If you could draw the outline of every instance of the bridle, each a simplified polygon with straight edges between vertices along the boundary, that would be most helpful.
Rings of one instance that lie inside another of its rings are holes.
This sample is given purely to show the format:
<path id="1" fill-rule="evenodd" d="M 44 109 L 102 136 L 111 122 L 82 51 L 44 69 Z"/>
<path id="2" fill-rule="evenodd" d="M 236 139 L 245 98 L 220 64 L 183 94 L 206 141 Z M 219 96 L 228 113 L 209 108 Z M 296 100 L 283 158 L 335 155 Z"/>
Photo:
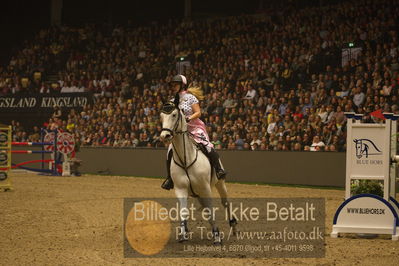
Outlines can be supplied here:
<path id="1" fill-rule="evenodd" d="M 196 155 L 194 160 L 188 166 L 187 163 L 186 140 L 183 135 L 183 149 L 184 153 L 182 159 L 182 156 L 176 152 L 176 148 L 173 142 L 172 141 L 173 150 L 174 148 L 173 156 L 173 160 L 177 166 L 178 166 L 184 170 L 190 182 L 190 187 L 194 197 L 198 196 L 194 191 L 191 185 L 191 181 L 190 176 L 188 172 L 188 169 L 193 165 L 194 165 L 197 160 L 198 156 L 198 149 L 194 149 L 196 150 Z M 178 118 L 175 123 L 172 129 L 168 128 L 162 128 L 160 132 L 165 131 L 169 132 L 172 136 L 172 137 L 176 134 L 188 135 L 189 134 L 187 130 L 182 131 L 184 130 L 177 131 L 177 129 L 182 123 L 183 116 L 178 106 L 171 102 L 167 102 L 169 103 L 165 103 L 162 107 L 161 112 L 162 113 L 169 115 L 176 109 L 178 110 Z M 174 159 L 175 153 L 179 160 L 182 164 L 181 164 Z"/>
<path id="2" fill-rule="evenodd" d="M 168 115 L 171 114 L 176 108 L 178 111 L 178 118 L 175 123 L 173 127 L 173 129 L 167 128 L 162 128 L 160 132 L 165 131 L 169 132 L 173 137 L 175 133 L 176 134 L 182 134 L 187 133 L 187 130 L 183 131 L 176 131 L 180 123 L 181 125 L 182 119 L 182 115 L 180 110 L 176 105 L 171 102 L 164 104 L 160 112 Z"/>

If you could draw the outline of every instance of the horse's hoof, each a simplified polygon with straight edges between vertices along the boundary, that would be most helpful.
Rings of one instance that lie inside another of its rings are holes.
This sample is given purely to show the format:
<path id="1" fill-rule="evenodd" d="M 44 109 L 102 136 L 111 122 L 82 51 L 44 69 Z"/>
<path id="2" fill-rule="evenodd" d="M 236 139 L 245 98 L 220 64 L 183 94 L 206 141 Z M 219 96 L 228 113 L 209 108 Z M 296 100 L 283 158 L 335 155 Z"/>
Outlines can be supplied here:
<path id="1" fill-rule="evenodd" d="M 218 228 L 214 229 L 213 229 L 214 245 L 221 245 L 222 240 L 220 235 L 219 230 Z"/>
<path id="2" fill-rule="evenodd" d="M 188 241 L 188 237 L 186 236 L 180 235 L 182 236 L 179 236 L 178 242 L 182 243 L 183 242 Z"/>
<path id="3" fill-rule="evenodd" d="M 183 234 L 180 234 L 179 237 L 178 242 L 179 242 L 181 243 L 189 240 L 189 234 L 187 233 Z"/>
<path id="4" fill-rule="evenodd" d="M 233 218 L 229 220 L 229 223 L 230 227 L 236 226 L 238 223 L 236 219 L 236 218 L 233 217 Z"/>

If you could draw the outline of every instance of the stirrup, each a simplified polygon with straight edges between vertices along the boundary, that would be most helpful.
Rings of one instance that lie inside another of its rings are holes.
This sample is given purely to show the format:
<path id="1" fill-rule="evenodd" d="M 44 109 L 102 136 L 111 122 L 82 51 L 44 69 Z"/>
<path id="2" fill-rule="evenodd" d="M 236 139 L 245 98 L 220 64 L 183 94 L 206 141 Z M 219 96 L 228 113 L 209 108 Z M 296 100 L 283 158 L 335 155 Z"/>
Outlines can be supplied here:
<path id="1" fill-rule="evenodd" d="M 161 187 L 162 188 L 166 190 L 169 190 L 174 188 L 173 180 L 172 179 L 168 177 L 162 184 Z"/>
<path id="2" fill-rule="evenodd" d="M 219 169 L 221 170 L 216 171 L 216 175 L 218 179 L 225 179 L 227 174 L 227 172 L 223 169 Z"/>

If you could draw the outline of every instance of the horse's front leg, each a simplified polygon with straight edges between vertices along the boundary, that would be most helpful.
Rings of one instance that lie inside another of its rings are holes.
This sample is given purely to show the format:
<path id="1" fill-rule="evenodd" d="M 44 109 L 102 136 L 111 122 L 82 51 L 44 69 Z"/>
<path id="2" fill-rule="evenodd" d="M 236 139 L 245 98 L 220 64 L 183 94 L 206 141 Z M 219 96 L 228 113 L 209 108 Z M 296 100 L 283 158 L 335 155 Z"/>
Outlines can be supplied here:
<path id="1" fill-rule="evenodd" d="M 232 214 L 231 209 L 232 207 L 229 200 L 228 201 L 227 189 L 224 180 L 220 180 L 216 183 L 216 187 L 221 198 L 221 202 L 227 211 L 229 222 L 230 227 L 234 235 L 236 235 L 238 230 L 237 229 L 237 219 Z"/>
<path id="2" fill-rule="evenodd" d="M 189 240 L 189 232 L 187 223 L 189 218 L 189 211 L 187 207 L 188 199 L 187 189 L 186 191 L 179 189 L 175 189 L 175 193 L 179 201 L 179 212 L 180 224 L 178 228 L 178 241 L 181 242 Z"/>
<path id="3" fill-rule="evenodd" d="M 209 193 L 209 196 L 205 198 L 200 198 L 198 199 L 201 204 L 203 207 L 204 208 L 203 211 L 205 213 L 206 217 L 209 217 L 209 220 L 208 220 L 211 226 L 214 244 L 218 245 L 222 243 L 220 232 L 217 226 L 216 227 L 216 222 L 215 212 L 213 211 L 213 207 L 211 195 Z"/>

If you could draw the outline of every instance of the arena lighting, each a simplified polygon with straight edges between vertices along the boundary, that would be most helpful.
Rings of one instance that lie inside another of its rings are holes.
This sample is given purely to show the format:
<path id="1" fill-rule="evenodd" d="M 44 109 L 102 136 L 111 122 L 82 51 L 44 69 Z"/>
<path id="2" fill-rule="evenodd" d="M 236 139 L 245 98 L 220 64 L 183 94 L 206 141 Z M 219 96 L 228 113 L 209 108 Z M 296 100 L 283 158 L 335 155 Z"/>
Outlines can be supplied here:
<path id="1" fill-rule="evenodd" d="M 349 42 L 348 45 L 350 47 L 354 47 L 354 43 L 353 42 Z"/>
<path id="2" fill-rule="evenodd" d="M 184 61 L 185 58 L 184 57 L 180 57 L 180 61 Z"/>

